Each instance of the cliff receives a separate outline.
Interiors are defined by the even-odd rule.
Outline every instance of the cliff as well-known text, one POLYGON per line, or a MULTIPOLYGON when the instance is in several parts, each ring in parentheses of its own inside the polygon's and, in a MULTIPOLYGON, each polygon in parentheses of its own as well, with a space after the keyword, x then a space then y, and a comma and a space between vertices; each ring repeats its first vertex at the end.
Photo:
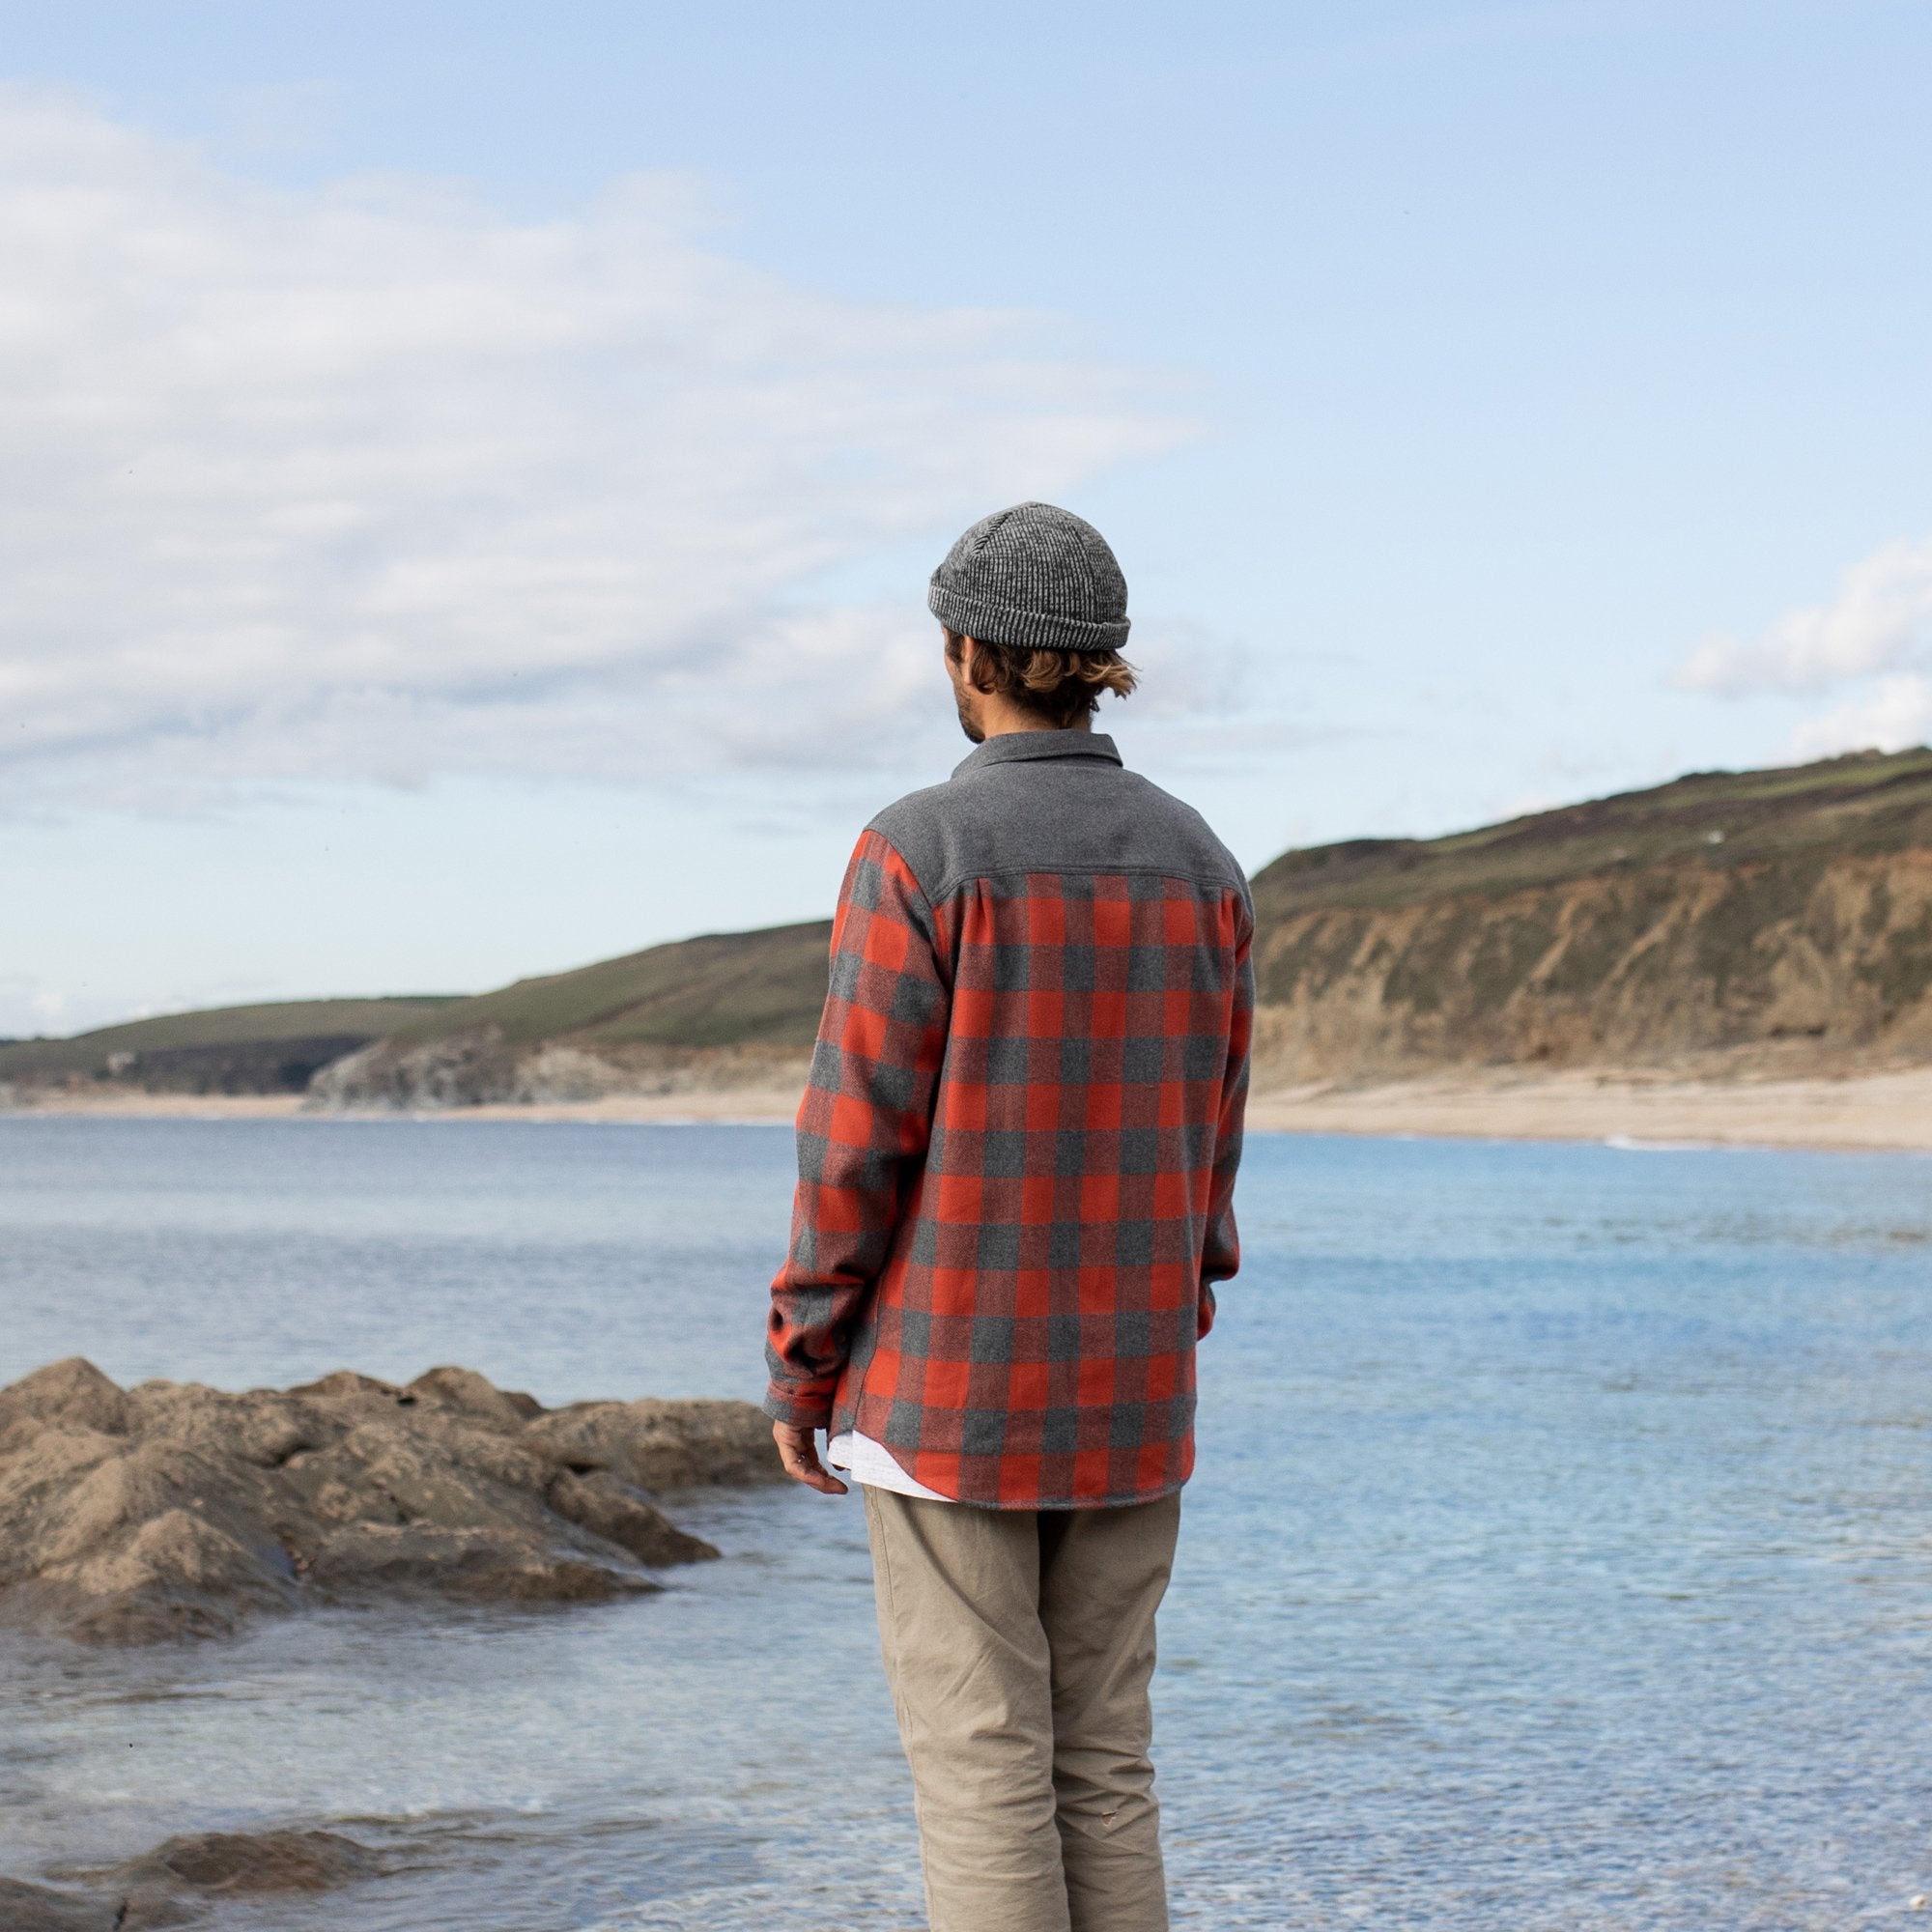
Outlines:
POLYGON ((1861 754, 1781 771, 1693 774, 1671 783, 1434 840, 1362 840, 1285 854, 1254 879, 1264 1083, 1387 1077, 1473 1065, 1688 1066, 1833 1073, 1932 1057, 1932 752, 1891 755, 1861 754))

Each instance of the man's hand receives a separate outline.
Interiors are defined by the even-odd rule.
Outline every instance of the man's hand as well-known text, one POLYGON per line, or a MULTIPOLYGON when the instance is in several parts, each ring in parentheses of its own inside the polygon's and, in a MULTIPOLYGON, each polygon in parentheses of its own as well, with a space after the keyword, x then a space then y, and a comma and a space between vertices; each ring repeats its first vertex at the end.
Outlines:
POLYGON ((779 1423, 773 1425, 773 1434, 785 1472, 794 1480, 822 1493, 842 1495, 848 1492, 847 1485, 834 1477, 820 1462, 813 1429, 779 1423))

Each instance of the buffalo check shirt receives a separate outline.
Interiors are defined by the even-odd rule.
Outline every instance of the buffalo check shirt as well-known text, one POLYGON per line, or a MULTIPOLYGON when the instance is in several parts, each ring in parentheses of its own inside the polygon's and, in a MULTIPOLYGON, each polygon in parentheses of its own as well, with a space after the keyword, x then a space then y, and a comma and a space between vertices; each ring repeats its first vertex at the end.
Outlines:
POLYGON ((1235 1274, 1239 1259, 1232 1200, 1241 1138, 1253 1005, 1251 903, 1240 868, 1196 812, 1124 768, 1109 736, 1072 730, 1000 735, 980 745, 945 783, 898 801, 863 832, 845 876, 832 936, 830 986, 797 1129, 799 1174, 789 1253, 771 1289, 768 1412, 780 1421, 873 1438, 915 1482, 949 1499, 1004 1509, 1138 1503, 1179 1490, 1192 1471, 1196 1344, 1212 1323, 1214 1284, 1235 1274))

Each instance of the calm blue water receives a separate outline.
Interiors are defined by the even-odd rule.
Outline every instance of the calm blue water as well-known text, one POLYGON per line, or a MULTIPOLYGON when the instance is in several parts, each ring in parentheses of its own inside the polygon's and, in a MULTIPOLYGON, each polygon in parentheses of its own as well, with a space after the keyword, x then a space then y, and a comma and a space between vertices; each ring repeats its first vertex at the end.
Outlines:
MULTIPOLYGON (((1258 1138, 1239 1204, 1250 1260, 1204 1353, 1202 1456, 1163 1636, 1159 1748, 1178 1924, 1194 1928, 1839 1929, 1890 1920, 1932 1887, 1932 1162, 1912 1158, 1258 1138)), ((268 1625, 238 1644, 114 1657, 11 1640, 0 1649, 0 1869, 30 1877, 69 1861, 115 1859, 185 1827, 331 1821, 398 1848, 408 1870, 327 1901, 235 1913, 234 1926, 358 1932, 675 1927, 711 1932, 885 1932, 921 1923, 906 1782, 877 1669, 860 1511, 791 1491, 686 1503, 679 1515, 728 1551, 657 1599, 558 1615, 321 1615, 268 1625)), ((309 1122, 233 1123, 0 1120, 0 1380, 75 1351, 115 1375, 277 1384, 348 1365, 397 1378, 456 1360, 552 1401, 649 1392, 755 1395, 763 1287, 785 1236, 788 1136, 772 1129, 309 1122)))

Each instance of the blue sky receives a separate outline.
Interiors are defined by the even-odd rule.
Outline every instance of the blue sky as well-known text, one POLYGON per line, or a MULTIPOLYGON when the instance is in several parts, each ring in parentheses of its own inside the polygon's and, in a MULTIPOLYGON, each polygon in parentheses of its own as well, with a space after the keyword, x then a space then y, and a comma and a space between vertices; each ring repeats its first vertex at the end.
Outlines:
POLYGON ((10 21, 0 105, 0 243, 17 267, 0 323, 0 1032, 58 1031, 181 1003, 487 985, 687 933, 820 914, 859 823, 959 754, 922 607, 924 575, 964 522, 1023 495, 1067 501, 1110 533, 1127 570, 1147 693, 1110 718, 1129 760, 1205 809, 1244 861, 1355 833, 1430 833, 1709 766, 1755 764, 1932 736, 1932 505, 1926 10, 1910 5, 783 6, 77 5, 10 21))

